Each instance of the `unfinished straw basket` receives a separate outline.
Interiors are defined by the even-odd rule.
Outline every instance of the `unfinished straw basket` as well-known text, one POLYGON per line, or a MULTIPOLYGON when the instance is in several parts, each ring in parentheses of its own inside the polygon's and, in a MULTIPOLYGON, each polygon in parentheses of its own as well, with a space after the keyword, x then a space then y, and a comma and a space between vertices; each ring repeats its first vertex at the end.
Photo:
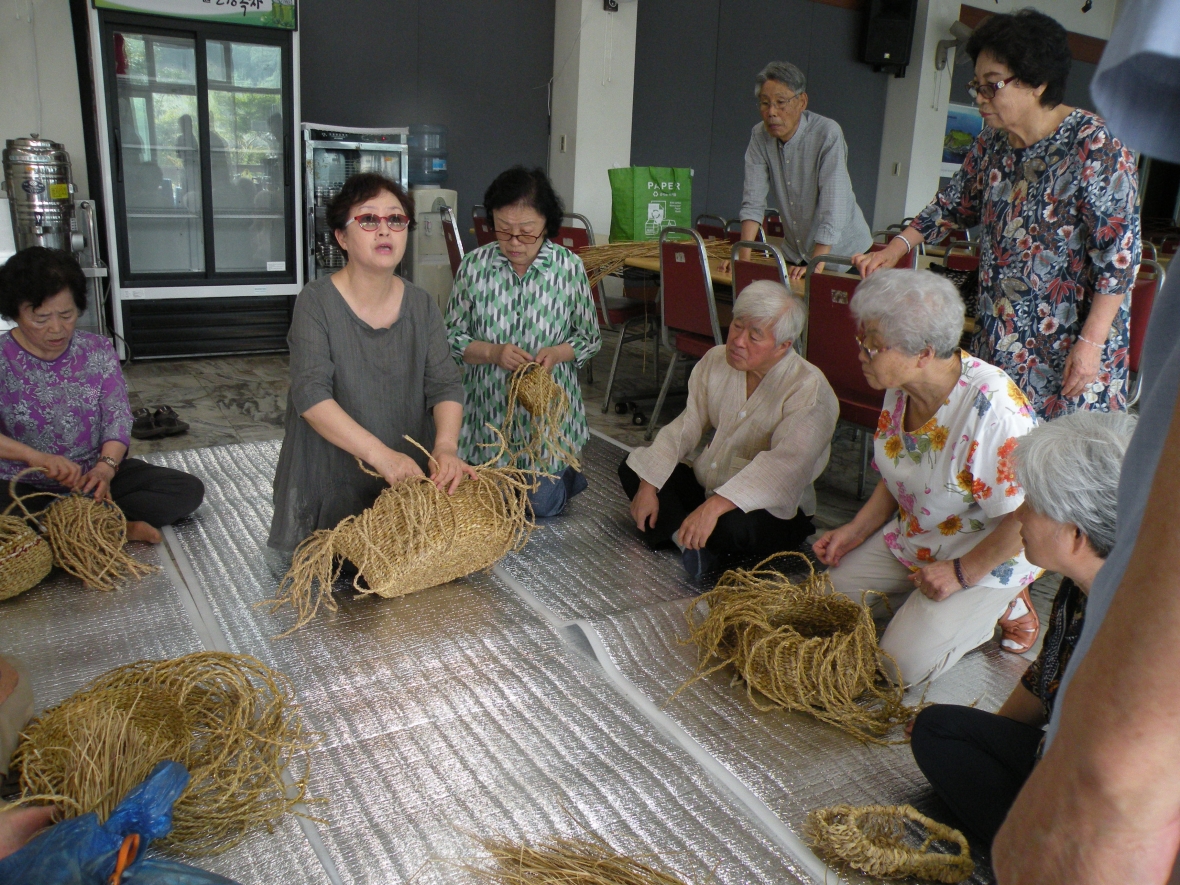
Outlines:
POLYGON ((37 718, 26 728, 13 759, 25 800, 53 801, 67 818, 94 811, 104 821, 132 787, 140 782, 162 760, 178 761, 188 769, 192 780, 173 807, 173 829, 163 844, 186 854, 217 854, 235 845, 252 828, 262 824, 268 828, 304 798, 307 785, 306 761, 289 790, 282 771, 319 739, 304 730, 289 680, 251 656, 204 652, 164 661, 143 661, 117 668, 37 718))
POLYGON ((967 839, 961 832, 932 820, 908 805, 858 807, 840 805, 810 813, 805 831, 813 846, 829 860, 882 879, 900 879, 912 876, 943 883, 960 883, 973 874, 974 866, 967 839), (925 829, 925 839, 917 846, 906 841, 906 832, 909 821, 925 829), (952 843, 958 847, 957 854, 931 850, 935 841, 952 843))
POLYGON ((15 494, 15 483, 25 474, 44 471, 40 468, 29 468, 18 474, 12 481, 12 496, 30 522, 43 526, 56 565, 83 581, 86 586, 101 590, 113 590, 123 578, 142 577, 155 571, 154 567, 136 560, 125 551, 127 521, 122 511, 110 501, 98 502, 92 498, 74 493, 64 495, 41 490, 22 497, 15 494), (34 514, 25 505, 26 498, 47 495, 57 498, 45 511, 34 514))
POLYGON ((337 608, 331 589, 345 559, 358 569, 352 586, 359 592, 393 598, 445 583, 489 567, 508 552, 524 546, 534 526, 527 494, 535 486, 534 473, 516 468, 491 466, 504 452, 502 439, 500 451, 492 460, 476 468, 477 479, 464 478, 453 495, 440 490, 426 476, 412 477, 383 490, 373 505, 360 514, 344 518, 335 528, 316 531, 297 547, 290 568, 279 586, 272 612, 290 602, 297 614, 297 622, 284 636, 311 622, 321 605, 333 611, 337 608))
POLYGON ((53 557, 49 544, 21 518, 3 514, 0 518, 0 601, 14 597, 30 589, 44 579, 52 569, 53 557))
POLYGON ((580 463, 573 451, 573 445, 562 431, 570 406, 568 394, 556 382, 549 371, 536 362, 529 362, 516 369, 511 376, 504 427, 501 432, 504 440, 511 444, 518 429, 530 439, 525 447, 514 455, 514 462, 524 461, 535 463, 544 461, 547 448, 560 461, 580 471, 580 463), (527 423, 519 413, 518 403, 533 420, 527 423))
POLYGON ((903 685, 892 683, 883 665, 888 656, 877 644, 875 625, 867 603, 858 604, 834 590, 826 573, 818 575, 807 557, 793 552, 772 555, 750 570, 738 569, 725 572, 711 591, 696 599, 686 612, 691 640, 699 646, 700 661, 696 672, 680 690, 700 678, 732 664, 746 683, 749 700, 762 711, 777 708, 806 712, 867 742, 882 743, 887 732, 908 720, 916 711, 903 704, 903 685), (797 583, 767 565, 778 558, 797 558, 808 565, 809 575, 797 583))

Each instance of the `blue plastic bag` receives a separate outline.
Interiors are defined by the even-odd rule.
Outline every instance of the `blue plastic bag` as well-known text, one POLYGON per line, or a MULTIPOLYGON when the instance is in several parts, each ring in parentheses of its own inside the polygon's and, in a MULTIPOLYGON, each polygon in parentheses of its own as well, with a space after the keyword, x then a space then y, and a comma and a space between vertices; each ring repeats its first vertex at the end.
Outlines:
POLYGON ((134 833, 140 836, 140 855, 123 873, 121 885, 236 885, 232 880, 176 862, 142 856, 150 842, 167 835, 172 827, 172 806, 188 784, 189 774, 180 763, 166 761, 158 764, 144 781, 130 790, 105 823, 100 824, 95 813, 63 821, 45 830, 18 851, 0 861, 0 885, 107 885, 116 864, 125 836, 134 833))

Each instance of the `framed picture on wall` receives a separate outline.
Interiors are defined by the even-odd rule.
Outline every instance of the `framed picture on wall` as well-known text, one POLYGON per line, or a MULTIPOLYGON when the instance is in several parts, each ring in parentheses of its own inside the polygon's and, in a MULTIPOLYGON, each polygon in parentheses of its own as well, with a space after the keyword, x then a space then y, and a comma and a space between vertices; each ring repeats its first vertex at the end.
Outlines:
POLYGON ((959 169, 963 161, 983 127, 982 118, 976 106, 952 103, 948 107, 940 174, 943 178, 953 176, 959 169))

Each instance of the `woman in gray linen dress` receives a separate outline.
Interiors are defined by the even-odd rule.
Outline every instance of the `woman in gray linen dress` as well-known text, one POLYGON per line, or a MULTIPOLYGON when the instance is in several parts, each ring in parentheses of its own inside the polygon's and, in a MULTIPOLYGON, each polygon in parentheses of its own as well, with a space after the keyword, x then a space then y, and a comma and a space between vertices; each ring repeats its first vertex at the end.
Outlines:
POLYGON ((456 456, 463 406, 463 389, 458 368, 450 356, 443 319, 432 296, 396 275, 413 221, 413 201, 398 184, 378 174, 364 173, 351 177, 327 209, 328 221, 349 261, 341 272, 308 284, 297 298, 289 336, 291 384, 285 422, 285 434, 274 482, 274 513, 267 545, 288 553, 314 530, 333 527, 342 519, 368 508, 387 484, 427 472, 438 487, 452 493, 464 477, 475 472, 456 456), (432 461, 403 438, 403 434, 432 447, 432 461), (359 468, 358 458, 382 476, 370 477, 359 468))

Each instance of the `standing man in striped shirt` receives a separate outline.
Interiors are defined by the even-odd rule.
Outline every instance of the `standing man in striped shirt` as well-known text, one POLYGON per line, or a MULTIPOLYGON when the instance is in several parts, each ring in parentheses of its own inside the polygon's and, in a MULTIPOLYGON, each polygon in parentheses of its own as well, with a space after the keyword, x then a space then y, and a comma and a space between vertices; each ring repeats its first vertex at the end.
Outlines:
MULTIPOLYGON (((806 78, 800 69, 787 62, 770 62, 757 77, 756 90, 762 121, 753 128, 745 157, 745 177, 741 214, 743 240, 756 240, 764 215, 769 191, 772 184, 784 227, 783 254, 795 267, 790 269, 791 280, 803 277, 807 262, 824 254, 852 255, 869 251, 872 235, 855 197, 847 169, 847 147, 839 123, 807 110, 806 78)), ((749 258, 747 249, 739 257, 749 258)))

